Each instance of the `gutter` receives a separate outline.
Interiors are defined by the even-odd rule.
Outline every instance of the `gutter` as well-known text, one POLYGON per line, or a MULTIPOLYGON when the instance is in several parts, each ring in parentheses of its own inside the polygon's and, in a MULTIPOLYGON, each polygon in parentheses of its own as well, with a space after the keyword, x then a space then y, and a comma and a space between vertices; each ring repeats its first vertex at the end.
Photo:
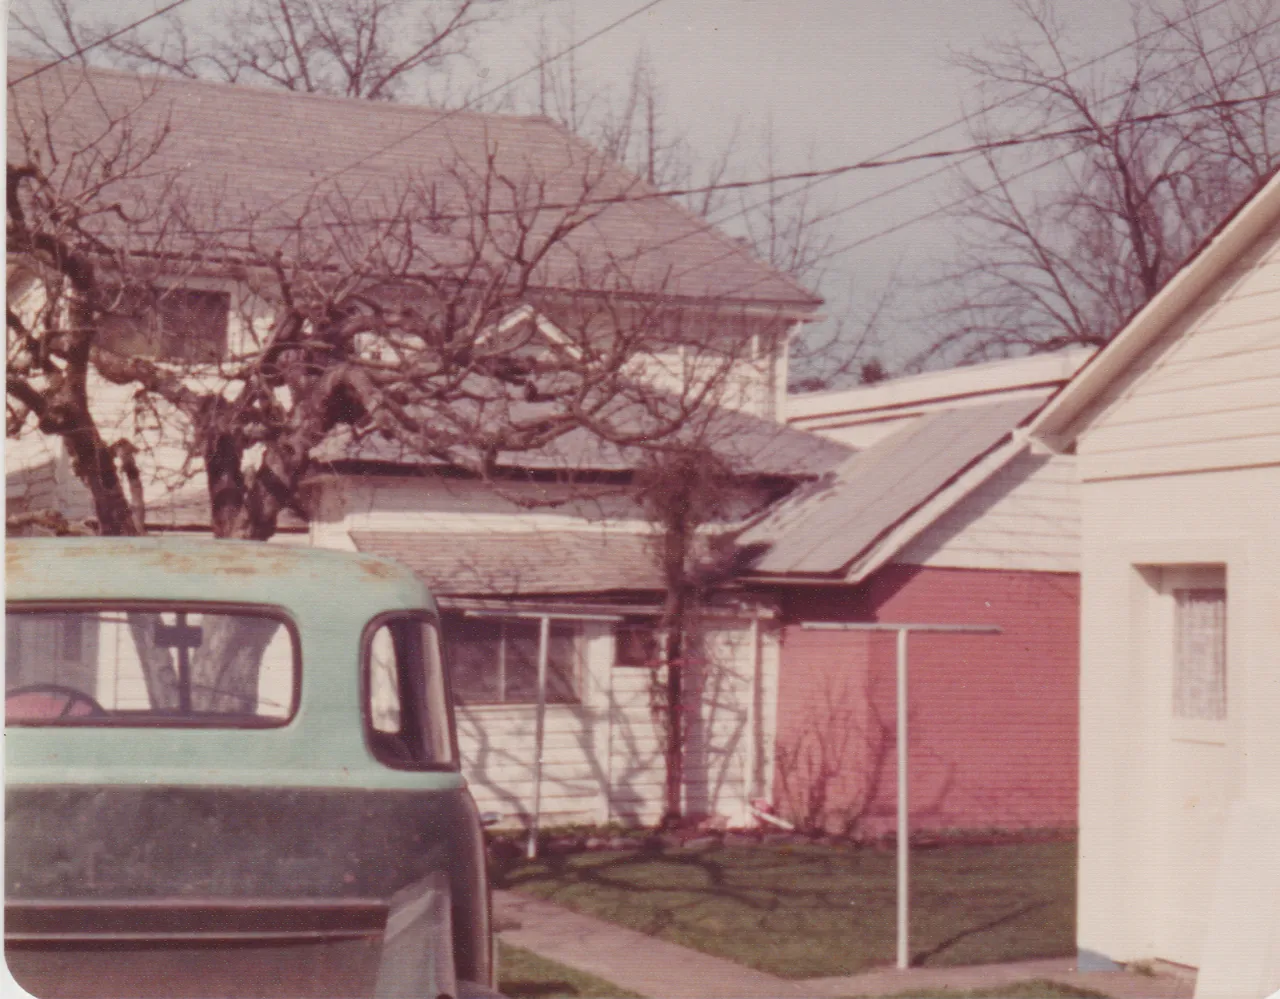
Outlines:
POLYGON ((1147 304, 1136 313, 1109 344, 1097 353, 1041 412, 1031 425, 1030 434, 1054 452, 1063 453, 1070 451, 1087 411, 1114 382, 1265 232, 1280 214, 1280 172, 1276 173, 1236 210, 1147 304))

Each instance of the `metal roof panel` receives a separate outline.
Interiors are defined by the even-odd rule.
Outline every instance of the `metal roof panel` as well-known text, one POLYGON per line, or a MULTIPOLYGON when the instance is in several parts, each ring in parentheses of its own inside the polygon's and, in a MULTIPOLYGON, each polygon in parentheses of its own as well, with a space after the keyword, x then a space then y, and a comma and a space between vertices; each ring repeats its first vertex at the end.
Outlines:
POLYGON ((847 572, 879 539, 946 486, 1043 404, 1047 392, 989 404, 939 412, 923 416, 894 434, 850 458, 819 481, 793 495, 738 537, 740 545, 769 545, 753 567, 755 573, 828 575, 847 572))

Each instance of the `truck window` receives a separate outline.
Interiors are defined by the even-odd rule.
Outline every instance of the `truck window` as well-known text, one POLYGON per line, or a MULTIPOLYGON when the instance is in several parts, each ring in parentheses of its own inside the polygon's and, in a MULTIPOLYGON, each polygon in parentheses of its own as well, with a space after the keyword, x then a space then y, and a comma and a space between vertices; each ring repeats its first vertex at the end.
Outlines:
POLYGON ((368 633, 365 645, 366 728, 369 745, 376 758, 386 765, 401 769, 423 769, 454 766, 454 757, 437 629, 433 623, 415 615, 383 619, 368 633))
POLYGON ((6 723, 26 725, 87 724, 282 724, 290 718, 297 700, 297 648, 293 631, 280 616, 254 611, 213 611, 203 606, 151 606, 28 610, 10 608, 6 618, 6 723))

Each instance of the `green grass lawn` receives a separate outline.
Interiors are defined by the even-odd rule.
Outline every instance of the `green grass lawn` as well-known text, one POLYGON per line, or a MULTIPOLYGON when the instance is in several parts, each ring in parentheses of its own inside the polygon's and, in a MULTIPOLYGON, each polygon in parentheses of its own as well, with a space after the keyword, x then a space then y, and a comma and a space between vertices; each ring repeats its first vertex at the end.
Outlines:
POLYGON ((622 989, 594 976, 547 959, 521 948, 499 942, 499 993, 511 999, 559 999, 564 996, 573 999, 640 999, 635 994, 622 989))
MULTIPOLYGON (((895 952, 895 857, 891 851, 777 844, 642 852, 591 852, 548 858, 507 871, 506 886, 669 940, 788 978, 844 975, 892 963, 895 952)), ((926 966, 976 964, 1068 955, 1074 952, 1075 846, 1070 842, 1036 842, 993 845, 936 847, 912 852, 912 964, 926 966)))
POLYGON ((1036 979, 980 990, 951 990, 947 989, 905 992, 896 994, 888 999, 1007 999, 1084 999, 1107 999, 1105 994, 1092 990, 1070 986, 1043 979, 1036 979))

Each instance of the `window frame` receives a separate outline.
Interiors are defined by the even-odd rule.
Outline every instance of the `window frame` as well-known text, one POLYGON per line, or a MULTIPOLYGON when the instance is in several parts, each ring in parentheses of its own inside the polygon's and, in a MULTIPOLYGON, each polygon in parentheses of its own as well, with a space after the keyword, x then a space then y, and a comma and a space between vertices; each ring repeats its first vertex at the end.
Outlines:
POLYGON ((1171 734, 1176 741, 1222 744, 1228 743, 1232 719, 1231 696, 1230 590, 1228 568, 1224 563, 1167 564, 1160 566, 1160 592, 1165 602, 1166 632, 1164 638, 1168 665, 1167 708, 1171 734), (1223 594, 1223 714, 1221 718, 1207 718, 1184 716, 1177 713, 1179 622, 1178 591, 1217 590, 1223 594))
MULTIPOLYGON (((531 624, 537 629, 543 616, 548 617, 551 630, 558 625, 570 627, 573 631, 574 661, 571 679, 572 699, 564 700, 546 698, 543 702, 546 708, 577 708, 585 706, 588 664, 584 645, 583 620, 579 617, 514 613, 510 614, 493 613, 471 614, 465 611, 455 611, 456 616, 463 620, 493 622, 503 627, 503 641, 505 641, 505 625, 513 621, 531 624)), ((454 701, 468 710, 487 709, 535 708, 539 702, 536 695, 529 699, 471 700, 458 696, 454 701)), ((453 656, 449 643, 443 640, 445 632, 442 625, 442 640, 446 653, 447 672, 452 686, 455 672, 453 656)), ((548 664, 550 668, 550 643, 555 638, 549 633, 548 664)))
POLYGON ((206 714, 194 715, 159 715, 146 712, 101 716, 76 716, 47 720, 5 720, 5 726, 29 728, 135 728, 250 730, 283 728, 292 724, 298 715, 302 692, 302 659, 301 634, 293 617, 280 605, 215 601, 182 601, 109 599, 105 600, 64 600, 6 601, 5 615, 28 613, 57 613, 68 614, 93 612, 142 613, 205 613, 262 617, 275 620, 284 625, 290 635, 292 654, 292 695, 287 714, 283 717, 206 714))
POLYGON ((196 366, 215 366, 227 361, 231 348, 231 321, 234 305, 232 292, 223 287, 209 288, 185 284, 151 285, 117 288, 117 293, 125 298, 131 296, 148 301, 122 301, 120 310, 107 312, 107 319, 98 338, 99 345, 105 350, 115 353, 120 352, 109 343, 111 336, 110 328, 114 319, 129 329, 136 317, 148 316, 154 325, 154 338, 146 336, 148 352, 139 355, 157 363, 196 366), (166 331, 162 302, 167 296, 206 296, 219 298, 223 307, 221 331, 216 347, 207 351, 197 351, 191 356, 180 356, 165 348, 179 338, 166 331))
MULTIPOLYGON (((451 671, 445 656, 443 630, 439 615, 423 610, 401 609, 379 613, 369 620, 362 630, 359 645, 359 704, 363 742, 371 757, 380 765, 397 771, 458 773, 462 770, 454 705, 451 671), (372 708, 372 645, 377 632, 388 623, 407 620, 431 625, 436 631, 445 717, 451 759, 447 762, 423 762, 390 758, 379 750, 375 740, 375 729, 372 708)), ((401 696, 401 712, 405 708, 401 696)))

